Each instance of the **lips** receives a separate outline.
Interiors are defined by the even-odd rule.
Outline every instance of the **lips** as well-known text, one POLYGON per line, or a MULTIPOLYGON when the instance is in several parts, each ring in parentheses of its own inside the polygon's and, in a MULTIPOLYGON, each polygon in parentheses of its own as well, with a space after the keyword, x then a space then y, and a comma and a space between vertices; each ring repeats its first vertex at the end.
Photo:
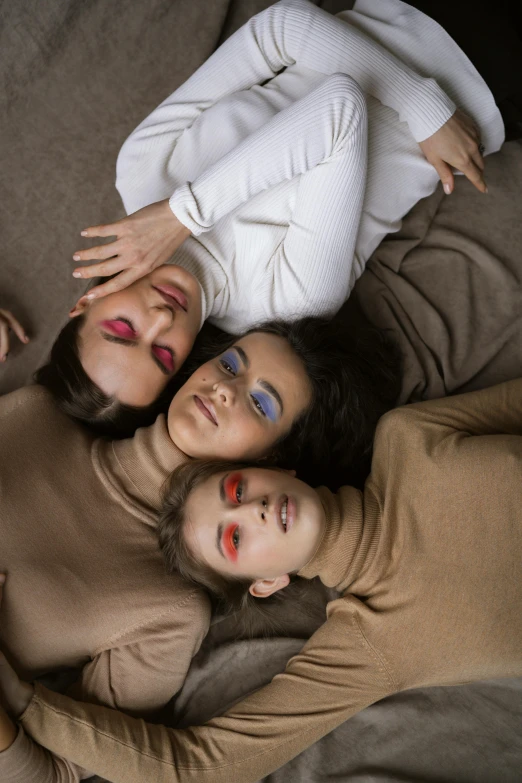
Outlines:
POLYGON ((169 285, 152 286, 158 292, 165 302, 176 310, 181 310, 187 313, 188 303, 187 298, 179 288, 169 285))
POLYGON ((201 398, 196 395, 195 394, 193 398, 196 406, 205 417, 209 420, 216 426, 218 426, 218 423, 215 409, 211 402, 205 398, 201 398))
POLYGON ((288 533, 294 523, 296 516, 296 505, 293 499, 285 495, 281 497, 277 504, 276 511, 276 520, 279 528, 284 534, 288 533))

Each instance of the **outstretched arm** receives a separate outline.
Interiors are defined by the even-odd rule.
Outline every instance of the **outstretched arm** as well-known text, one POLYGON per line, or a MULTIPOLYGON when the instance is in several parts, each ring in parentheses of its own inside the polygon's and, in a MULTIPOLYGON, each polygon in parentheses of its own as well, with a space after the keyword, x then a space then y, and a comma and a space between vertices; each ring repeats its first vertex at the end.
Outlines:
MULTIPOLYGON (((146 714, 163 706, 182 686, 192 657, 199 647, 208 625, 208 614, 198 601, 189 601, 185 595, 183 601, 186 611, 182 621, 179 611, 174 616, 180 618, 179 622, 171 622, 168 615, 150 630, 143 629, 141 641, 102 652, 83 668, 80 680, 69 690, 75 697, 127 710, 137 714, 146 714)), ((94 774, 91 764, 78 765, 39 745, 21 729, 17 729, 0 710, 0 779, 5 783, 76 783, 94 774)), ((19 712, 17 697, 24 699, 32 692, 30 686, 17 686, 18 679, 5 659, 0 655, 0 695, 15 715, 19 712), (9 693, 10 682, 13 692, 9 693)), ((2 575, 0 575, 0 601, 2 590, 2 575)))
POLYGON ((285 672, 275 677, 272 683, 205 725, 183 731, 147 724, 103 708, 77 703, 37 686, 35 695, 21 719, 24 727, 46 746, 80 763, 89 763, 96 773, 118 783, 147 783, 151 780, 161 783, 252 783, 279 767, 360 710, 398 689, 391 674, 382 668, 357 626, 357 600, 340 599, 329 606, 329 620, 317 631, 299 654, 290 661, 285 672))
POLYGON ((410 410, 413 414, 455 430, 477 436, 497 434, 522 435, 522 379, 515 379, 486 389, 415 404, 402 409, 406 412, 410 410))

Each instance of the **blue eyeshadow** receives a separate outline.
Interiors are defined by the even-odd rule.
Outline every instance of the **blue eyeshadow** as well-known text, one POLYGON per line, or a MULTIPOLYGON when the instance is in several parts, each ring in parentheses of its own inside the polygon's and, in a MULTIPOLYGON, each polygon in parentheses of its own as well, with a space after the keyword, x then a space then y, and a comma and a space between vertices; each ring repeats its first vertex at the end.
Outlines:
POLYGON ((237 356, 234 351, 228 351, 222 356, 220 361, 225 362, 230 365, 233 373, 237 374, 239 368, 239 364, 237 356))
POLYGON ((264 392, 256 392, 252 394, 254 398, 260 405, 263 411, 267 417, 272 421, 276 421, 278 417, 278 409, 272 397, 264 392))

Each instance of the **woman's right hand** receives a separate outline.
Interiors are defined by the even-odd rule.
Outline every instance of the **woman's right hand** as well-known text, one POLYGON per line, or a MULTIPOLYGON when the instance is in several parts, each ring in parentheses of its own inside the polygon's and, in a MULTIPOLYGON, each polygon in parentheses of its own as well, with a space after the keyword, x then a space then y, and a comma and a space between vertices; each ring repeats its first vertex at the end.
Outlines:
POLYGON ((9 331, 12 330, 21 342, 25 344, 29 343, 29 338, 26 334, 24 329, 20 323, 9 311, 0 308, 0 362, 5 362, 7 359, 10 345, 9 340, 9 331))
POLYGON ((111 280, 95 287, 79 300, 81 302, 87 299, 99 298, 124 289, 159 266, 169 261, 175 251, 191 233, 176 217, 170 208, 168 199, 151 204, 112 224, 106 224, 88 228, 81 232, 84 237, 117 237, 111 242, 85 250, 77 251, 72 258, 76 261, 101 261, 74 270, 73 276, 85 279, 115 275, 111 280))

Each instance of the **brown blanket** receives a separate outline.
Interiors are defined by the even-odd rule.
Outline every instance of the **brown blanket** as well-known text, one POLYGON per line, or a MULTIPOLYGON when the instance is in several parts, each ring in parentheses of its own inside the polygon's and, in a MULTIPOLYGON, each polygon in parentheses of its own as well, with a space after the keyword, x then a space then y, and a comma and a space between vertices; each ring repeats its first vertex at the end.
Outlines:
MULTIPOLYGON (((0 4, 0 98, 2 257, 0 264, 0 306, 14 310, 34 338, 24 350, 14 343, 8 363, 0 369, 1 393, 25 384, 46 355, 56 332, 83 287, 70 276, 72 251, 84 245, 78 233, 87 225, 119 218, 124 213, 113 185, 115 160, 120 144, 141 119, 202 63, 224 37, 270 0, 110 0, 20 1, 0 4)), ((401 400, 431 397, 486 385, 522 374, 522 219, 522 146, 512 142, 486 164, 490 195, 480 196, 461 178, 451 198, 438 191, 412 210, 401 231, 381 244, 356 287, 354 299, 377 325, 394 330, 407 360, 401 400)), ((383 780, 459 782, 519 781, 522 767, 522 682, 505 681, 458 688, 414 691, 388 699, 361 713, 269 778, 270 783, 383 780)), ((319 611, 310 620, 286 606, 286 637, 234 641, 234 621, 216 622, 167 717, 183 725, 204 720, 273 677, 322 619, 319 611), (228 676, 230 659, 235 660, 233 683, 228 676)), ((320 4, 335 12, 352 3, 327 0, 320 4)))

